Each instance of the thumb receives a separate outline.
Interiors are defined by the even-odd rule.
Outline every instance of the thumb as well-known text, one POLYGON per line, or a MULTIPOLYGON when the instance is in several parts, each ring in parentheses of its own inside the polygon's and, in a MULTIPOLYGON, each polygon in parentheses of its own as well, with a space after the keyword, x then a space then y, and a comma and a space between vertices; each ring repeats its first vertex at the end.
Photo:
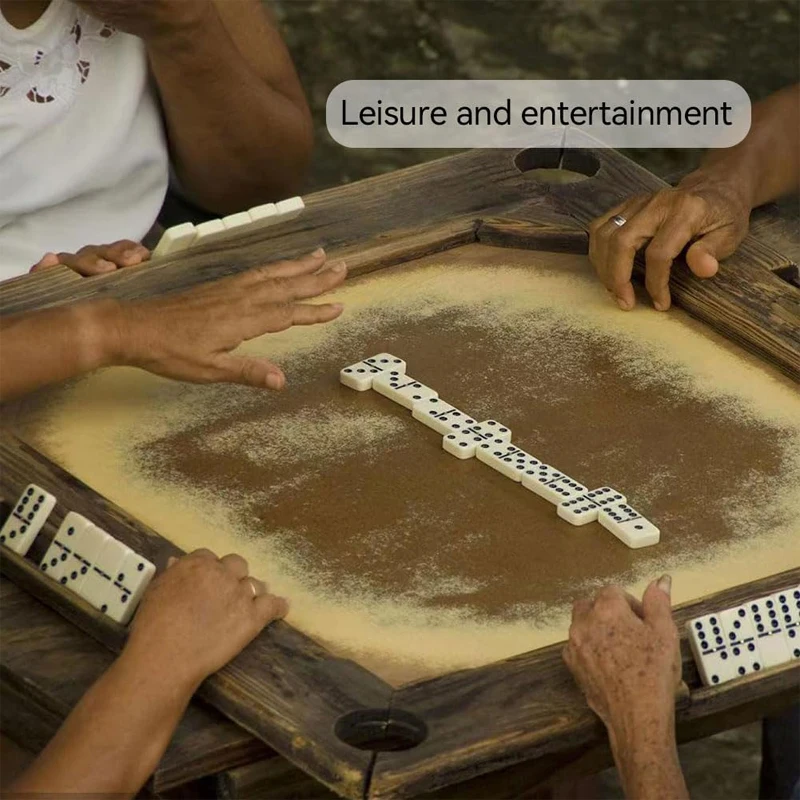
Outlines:
POLYGON ((266 388, 276 390, 280 390, 284 388, 286 382, 284 374, 280 368, 267 359, 263 358, 224 354, 217 359, 216 365, 223 374, 217 379, 221 382, 227 382, 241 384, 259 388, 266 388))
POLYGON ((651 582, 643 594, 642 603, 643 614, 645 622, 657 627, 666 623, 671 625, 672 619, 671 596, 671 579, 670 575, 664 575, 656 581, 651 582))
POLYGON ((692 244, 688 249, 686 255, 686 262, 693 274, 700 278, 709 278, 714 276, 719 268, 719 260, 724 259, 735 251, 747 232, 739 234, 730 225, 710 232, 692 244))

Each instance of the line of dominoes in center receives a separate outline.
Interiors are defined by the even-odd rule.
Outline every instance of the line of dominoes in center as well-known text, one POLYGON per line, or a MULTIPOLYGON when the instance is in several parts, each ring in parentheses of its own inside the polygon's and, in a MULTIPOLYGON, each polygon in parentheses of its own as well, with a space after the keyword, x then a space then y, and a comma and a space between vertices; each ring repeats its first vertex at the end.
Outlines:
POLYGON ((629 504, 626 497, 614 488, 606 486, 591 490, 576 480, 513 444, 511 429, 492 418, 478 423, 472 416, 441 399, 436 391, 408 375, 406 362, 390 353, 381 353, 343 368, 340 373, 340 383, 357 391, 374 390, 411 411, 414 418, 443 436, 442 445, 445 451, 459 459, 475 458, 556 506, 558 516, 573 525, 580 526, 597 521, 630 548, 639 548, 657 544, 660 538, 660 530, 629 504))

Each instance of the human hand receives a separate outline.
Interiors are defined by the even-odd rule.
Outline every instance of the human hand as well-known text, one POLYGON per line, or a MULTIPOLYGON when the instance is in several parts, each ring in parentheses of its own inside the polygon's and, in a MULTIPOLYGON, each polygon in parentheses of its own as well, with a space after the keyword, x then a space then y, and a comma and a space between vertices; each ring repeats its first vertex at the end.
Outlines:
MULTIPOLYGON (((129 303, 116 303, 111 324, 116 330, 110 363, 140 367, 158 375, 196 383, 229 382, 274 389, 282 389, 286 379, 280 368, 266 358, 236 354, 232 352, 245 341, 267 333, 279 332, 295 325, 309 325, 331 321, 341 315, 342 305, 330 303, 315 305, 297 301, 318 296, 340 285, 346 277, 346 266, 341 262, 325 268, 325 251, 319 250, 298 260, 278 262, 168 296, 129 303)), ((108 336, 109 324, 100 325, 101 335, 108 336)))
POLYGON ((68 267, 83 276, 90 276, 108 273, 120 268, 139 265, 150 258, 150 251, 142 245, 130 240, 121 240, 111 244, 101 245, 90 245, 83 247, 76 253, 47 253, 31 268, 30 272, 36 272, 63 265, 68 267))
POLYGON ((672 618, 670 596, 671 578, 664 576, 648 585, 641 602, 617 587, 606 587, 592 600, 579 600, 574 605, 568 643, 563 652, 564 660, 584 693, 589 705, 605 724, 611 737, 628 735, 644 724, 669 727, 673 719, 675 694, 681 682, 681 664, 678 632, 672 618))
POLYGON ((288 610, 288 602, 283 598, 269 594, 263 583, 249 576, 247 563, 240 555, 230 554, 219 558, 208 549, 200 549, 178 559, 171 558, 165 571, 154 580, 145 594, 134 618, 125 651, 128 656, 135 654, 152 662, 178 671, 175 679, 193 688, 230 661, 269 623, 285 616, 288 610))
POLYGON ((214 12, 212 0, 76 0, 76 4, 98 20, 108 23, 122 31, 139 37, 147 41, 166 38, 176 33, 186 33, 203 25, 209 14, 214 12))
POLYGON ((731 255, 747 234, 751 207, 742 188, 722 177, 699 171, 688 176, 677 187, 631 198, 594 220, 589 227, 589 257, 601 281, 625 311, 635 306, 635 296, 631 280, 634 256, 645 244, 646 287, 657 310, 666 311, 670 306, 669 277, 673 261, 691 241, 685 256, 688 267, 698 278, 710 278, 718 272, 719 260, 731 255), (611 220, 618 215, 627 220, 621 227, 611 220))

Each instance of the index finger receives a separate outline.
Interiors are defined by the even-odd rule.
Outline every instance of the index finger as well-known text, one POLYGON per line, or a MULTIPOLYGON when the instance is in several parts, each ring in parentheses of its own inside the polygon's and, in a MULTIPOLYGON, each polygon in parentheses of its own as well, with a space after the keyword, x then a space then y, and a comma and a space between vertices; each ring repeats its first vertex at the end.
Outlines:
POLYGON ((347 268, 343 262, 338 262, 329 268, 318 273, 288 278, 278 278, 252 287, 254 304, 273 304, 289 303, 318 296, 334 288, 343 282, 347 273, 347 268))

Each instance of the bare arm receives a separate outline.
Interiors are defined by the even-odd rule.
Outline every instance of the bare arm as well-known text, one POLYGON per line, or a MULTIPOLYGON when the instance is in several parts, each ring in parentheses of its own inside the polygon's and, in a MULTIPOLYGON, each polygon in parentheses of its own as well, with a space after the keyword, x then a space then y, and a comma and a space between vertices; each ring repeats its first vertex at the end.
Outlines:
POLYGON ((279 33, 259 0, 202 0, 209 5, 205 23, 186 36, 177 31, 174 35, 147 43, 151 65, 162 101, 173 159, 183 187, 202 206, 220 213, 239 211, 256 204, 285 198, 298 191, 309 163, 313 140, 311 117, 290 56, 279 33))
POLYGON ((207 209, 221 214, 243 210, 253 205, 286 197, 298 191, 310 158, 313 137, 310 113, 291 58, 274 21, 259 0, 125 0, 77 0, 89 13, 143 39, 162 102, 173 160, 182 185, 194 200, 207 209))
POLYGON ((681 182, 681 186, 692 186, 706 174, 726 179, 731 185, 740 187, 743 201, 750 209, 800 189, 800 83, 777 92, 754 106, 750 131, 741 143, 731 148, 709 151, 701 167, 681 182))
POLYGON ((200 550, 173 563, 155 582, 146 595, 134 621, 131 635, 121 655, 80 701, 47 747, 11 788, 9 794, 38 793, 49 796, 65 794, 123 797, 134 797, 158 763, 192 695, 203 680, 233 658, 267 623, 286 614, 287 601, 267 593, 262 583, 249 577, 247 563, 239 556, 229 555, 219 559, 207 550, 200 550))
POLYGON ((166 377, 198 383, 232 382, 265 388, 282 389, 286 379, 279 367, 266 359, 233 353, 241 343, 266 333, 282 331, 294 325, 308 325, 331 321, 339 316, 343 307, 328 302, 318 305, 301 302, 338 287, 347 275, 345 266, 341 261, 323 269, 326 257, 321 250, 299 260, 279 262, 165 297, 126 303, 110 300, 94 301, 0 319, 0 400, 7 400, 105 366, 119 365, 136 366, 166 377))
POLYGON ((581 600, 575 603, 568 643, 564 650, 564 659, 586 697, 588 704, 606 726, 612 751, 627 797, 631 800, 688 800, 688 793, 678 759, 674 729, 675 695, 681 679, 681 664, 677 630, 672 619, 670 603, 670 579, 665 576, 647 588, 641 602, 615 587, 604 588, 593 600, 581 600))
POLYGON ((628 199, 591 223, 589 255, 601 281, 614 296, 621 309, 630 310, 636 302, 631 277, 635 253, 644 248, 646 267, 646 286, 656 310, 665 311, 670 307, 669 279, 672 263, 689 244, 685 254, 687 266, 699 278, 713 277, 719 269, 719 262, 733 253, 748 232, 750 209, 800 188, 800 83, 780 91, 754 106, 751 128, 746 138, 735 147, 710 151, 699 168, 685 177, 676 187, 628 199), (621 226, 615 224, 613 218, 618 215, 627 221, 621 226))
POLYGON ((175 681, 164 666, 152 663, 146 654, 123 653, 83 697, 42 753, 12 787, 11 793, 65 793, 134 796, 156 767, 196 687, 175 681))

